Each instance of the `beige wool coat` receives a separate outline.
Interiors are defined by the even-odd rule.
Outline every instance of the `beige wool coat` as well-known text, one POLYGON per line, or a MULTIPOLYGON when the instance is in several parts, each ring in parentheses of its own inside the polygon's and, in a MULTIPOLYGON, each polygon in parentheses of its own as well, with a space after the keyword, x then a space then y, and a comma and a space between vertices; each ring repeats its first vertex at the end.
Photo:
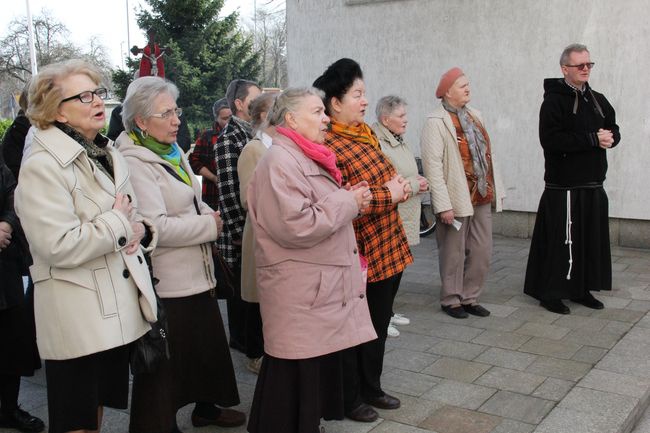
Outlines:
POLYGON ((130 222, 121 212, 112 209, 117 193, 130 194, 136 213, 136 219, 148 225, 155 236, 147 250, 152 250, 157 240, 157 234, 152 224, 138 215, 138 203, 131 185, 127 164, 109 141, 106 150, 112 160, 114 171, 114 181, 100 171, 88 157, 83 147, 56 127, 35 131, 31 152, 22 165, 19 183, 15 193, 15 206, 28 240, 34 263, 30 270, 35 286, 35 314, 38 348, 43 359, 60 360, 76 358, 127 344, 142 336, 150 327, 144 316, 151 321, 155 320, 156 304, 147 266, 143 256, 145 249, 128 256, 123 250, 133 236, 130 222))
MULTIPOLYGON (((249 215, 247 213, 242 240, 241 290, 241 296, 244 301, 258 303, 259 299, 255 275, 256 271, 254 256, 254 233, 249 215)), ((247 143, 243 148, 237 163, 237 170, 239 178, 241 204, 244 209, 248 211, 247 191, 248 185, 253 175, 257 164, 268 150, 266 146, 260 139, 254 139, 247 143)))
POLYGON ((328 173, 308 157, 288 138, 278 135, 269 150, 258 164, 248 189, 248 201, 249 213, 255 233, 255 257, 266 354, 283 359, 306 359, 345 349, 377 338, 370 318, 352 221, 358 215, 358 207, 352 193, 341 188, 328 173))
MULTIPOLYGON (((424 174, 429 183, 433 208, 435 215, 450 209, 454 211, 455 216, 460 217, 472 216, 474 212, 461 155, 458 146, 456 129, 448 112, 440 105, 436 110, 427 116, 422 132, 420 142, 423 168, 424 174)), ((502 202, 505 197, 505 191, 502 183, 494 150, 494 143, 491 145, 491 159, 493 168, 495 201, 496 211, 500 212, 502 208, 502 202)), ((480 112, 468 106, 469 113, 484 126, 483 120, 480 112)))
POLYGON ((407 238, 409 245, 417 245, 420 241, 419 231, 420 227, 421 199, 418 193, 420 186, 417 176, 418 174, 417 166, 413 152, 406 143, 400 143, 386 127, 377 122, 372 127, 379 141, 382 152, 388 157, 396 171, 410 183, 413 192, 407 201, 403 202, 398 205, 398 210, 407 238))
POLYGON ((158 229, 159 237, 157 247, 152 256, 152 263, 155 278, 160 279, 155 289, 161 298, 174 298, 191 296, 215 288, 216 284, 212 254, 212 242, 216 240, 218 233, 214 218, 210 214, 214 212, 208 205, 201 201, 201 184, 195 176, 184 154, 181 155, 181 165, 192 181, 191 187, 173 176, 166 170, 165 166, 173 170, 172 165, 145 147, 136 145, 124 131, 116 140, 116 145, 125 158, 132 174, 132 184, 139 201, 139 209, 142 214, 154 222, 158 229), (197 214, 193 200, 197 200, 201 214, 197 214))

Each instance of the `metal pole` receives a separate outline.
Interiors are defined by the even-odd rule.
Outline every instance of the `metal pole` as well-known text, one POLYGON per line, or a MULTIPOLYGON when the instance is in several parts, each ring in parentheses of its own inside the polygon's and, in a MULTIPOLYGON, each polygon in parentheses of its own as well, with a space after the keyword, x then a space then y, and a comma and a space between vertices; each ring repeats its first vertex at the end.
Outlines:
POLYGON ((130 1, 126 0, 126 10, 127 30, 127 57, 131 58, 130 57, 130 51, 131 47, 130 38, 130 33, 129 12, 129 2, 130 1))
POLYGON ((27 19, 29 39, 30 59, 32 76, 36 75, 38 71, 37 64, 35 44, 34 37, 34 31, 33 26, 32 17, 30 9, 29 0, 26 0, 27 19))

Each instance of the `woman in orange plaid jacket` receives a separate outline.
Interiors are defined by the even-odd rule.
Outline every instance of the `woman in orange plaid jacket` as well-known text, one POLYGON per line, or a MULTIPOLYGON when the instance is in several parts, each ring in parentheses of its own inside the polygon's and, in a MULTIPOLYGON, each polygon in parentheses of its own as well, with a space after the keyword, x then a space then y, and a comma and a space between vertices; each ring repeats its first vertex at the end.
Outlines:
POLYGON ((353 223, 359 249, 368 262, 367 300, 372 320, 378 339, 346 350, 343 356, 345 376, 344 391, 344 401, 346 416, 351 419, 363 422, 373 422, 379 416, 372 406, 383 409, 397 409, 400 405, 400 400, 385 393, 380 384, 387 331, 391 315, 394 293, 399 286, 403 271, 413 260, 396 206, 411 194, 410 183, 398 175, 388 159, 381 151, 378 140, 369 125, 363 121, 368 104, 361 68, 354 60, 344 58, 333 63, 313 84, 325 93, 325 108, 332 121, 324 144, 337 155, 337 165, 343 176, 343 184, 367 181, 373 196, 370 205, 353 223))

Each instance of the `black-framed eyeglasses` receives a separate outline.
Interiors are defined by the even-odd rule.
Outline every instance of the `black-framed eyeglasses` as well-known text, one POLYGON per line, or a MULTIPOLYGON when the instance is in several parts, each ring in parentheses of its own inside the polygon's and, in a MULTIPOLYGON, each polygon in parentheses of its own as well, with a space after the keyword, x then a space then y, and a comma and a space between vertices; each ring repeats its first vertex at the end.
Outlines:
POLYGON ((587 62, 589 63, 585 63, 573 65, 567 64, 563 66, 569 67, 573 67, 577 68, 582 71, 583 70, 587 69, 591 70, 594 67, 595 63, 593 62, 587 62))
POLYGON ((174 115, 179 118, 181 117, 183 111, 182 108, 177 108, 173 109, 170 109, 162 113, 156 113, 149 115, 152 117, 160 118, 165 120, 169 119, 174 115))
POLYGON ((61 104, 65 102, 77 99, 83 103, 87 104, 92 102, 95 95, 102 100, 106 100, 108 97, 108 90, 105 88, 98 88, 93 91, 85 91, 70 97, 64 98, 61 102, 61 104))

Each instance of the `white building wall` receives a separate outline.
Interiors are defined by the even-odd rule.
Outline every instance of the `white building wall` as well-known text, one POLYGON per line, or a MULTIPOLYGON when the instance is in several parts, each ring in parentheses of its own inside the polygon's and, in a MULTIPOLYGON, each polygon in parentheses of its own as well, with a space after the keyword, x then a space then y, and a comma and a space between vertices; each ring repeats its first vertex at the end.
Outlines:
POLYGON ((537 136, 539 106, 542 100, 544 77, 560 77, 559 57, 563 48, 573 42, 586 43, 595 64, 590 83, 595 90, 604 93, 616 110, 622 137, 621 145, 609 153, 610 167, 606 186, 610 199, 610 216, 621 218, 650 220, 650 188, 648 184, 650 157, 650 24, 650 0, 287 0, 289 85, 309 85, 333 62, 342 57, 349 57, 358 61, 363 68, 370 106, 366 121, 373 123, 375 103, 382 96, 396 93, 409 101, 409 125, 407 140, 419 154, 419 136, 425 115, 440 102, 433 96, 440 75, 452 66, 460 66, 470 78, 472 89, 472 105, 481 110, 500 162, 508 196, 504 207, 509 210, 535 212, 543 186, 543 155, 537 136))

